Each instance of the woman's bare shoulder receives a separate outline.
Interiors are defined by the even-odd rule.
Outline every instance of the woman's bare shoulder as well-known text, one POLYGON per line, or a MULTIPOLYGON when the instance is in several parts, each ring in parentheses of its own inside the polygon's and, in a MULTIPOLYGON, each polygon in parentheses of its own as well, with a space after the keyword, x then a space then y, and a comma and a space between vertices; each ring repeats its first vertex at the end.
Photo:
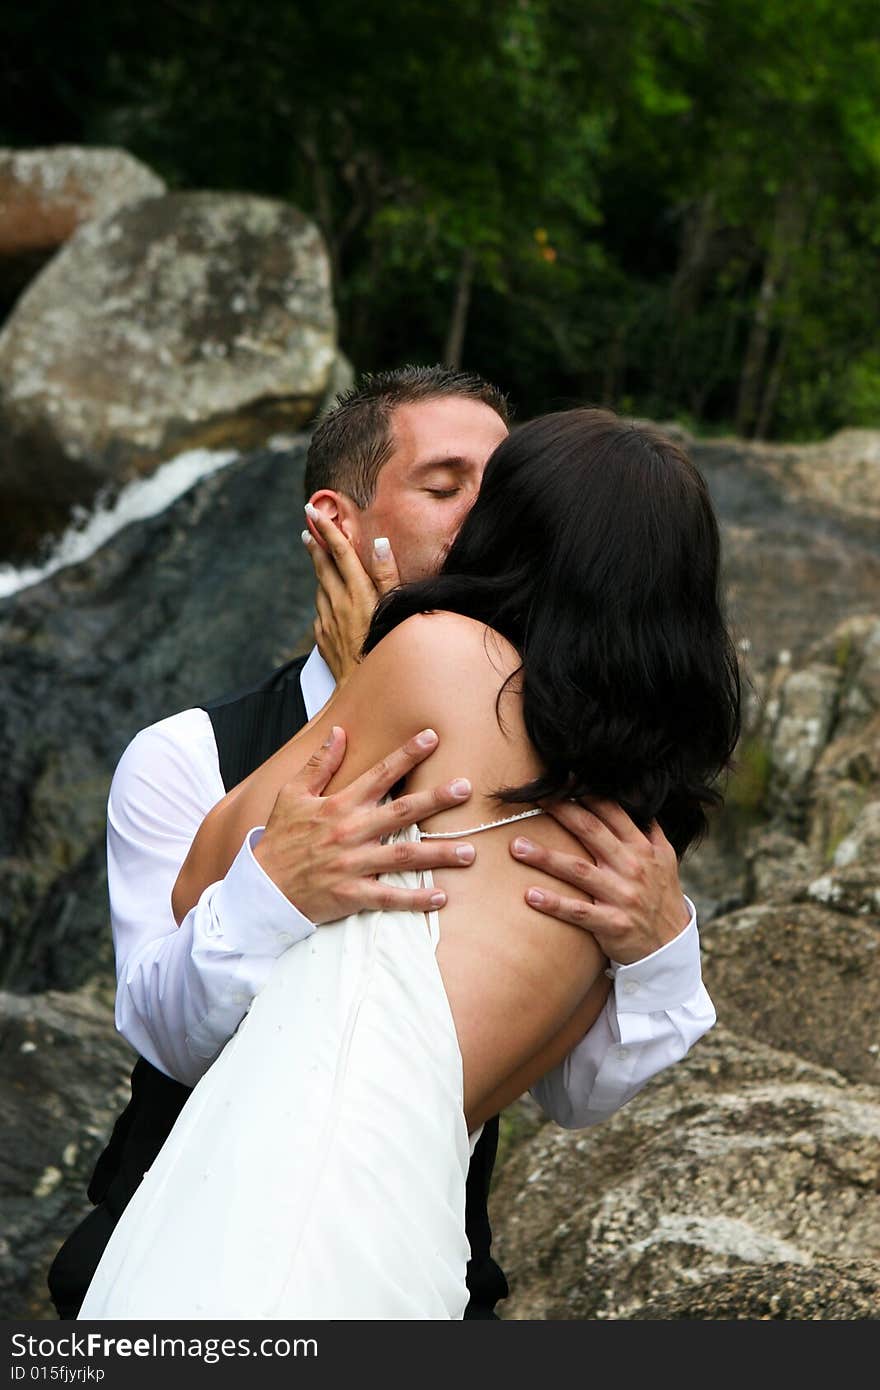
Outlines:
POLYGON ((391 666, 398 672, 416 675, 420 672, 429 672, 433 678, 480 675, 499 684, 519 668, 521 661, 516 648, 504 637, 485 623, 462 614, 445 610, 413 615, 399 624, 378 643, 367 659, 376 665, 391 666))
POLYGON ((504 685, 521 664, 515 648, 486 624, 453 612, 414 615, 399 624, 372 649, 332 700, 332 719, 350 733, 349 771, 355 774, 423 728, 433 728, 439 734, 442 752, 429 760, 432 783, 447 775, 471 775, 479 786, 487 759, 502 763, 502 744, 509 750, 511 737, 525 748, 518 680, 504 685), (502 687, 505 691, 500 707, 495 705, 502 687))

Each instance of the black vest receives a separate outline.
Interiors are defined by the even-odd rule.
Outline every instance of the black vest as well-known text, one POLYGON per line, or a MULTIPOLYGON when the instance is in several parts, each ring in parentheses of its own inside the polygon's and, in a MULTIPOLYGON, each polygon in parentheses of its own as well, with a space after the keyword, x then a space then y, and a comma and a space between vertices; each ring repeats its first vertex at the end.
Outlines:
MULTIPOLYGON (((49 1271, 48 1285, 56 1311, 63 1320, 75 1318, 112 1230, 145 1173, 150 1168, 191 1091, 141 1058, 131 1073, 131 1100, 116 1122, 109 1143, 99 1158, 87 1190, 95 1209, 78 1225, 58 1252, 49 1271)), ((222 779, 227 790, 247 776, 308 721, 299 678, 305 658, 299 657, 276 670, 259 686, 204 706, 211 720, 216 741, 222 779)), ((495 1303, 509 1294, 505 1275, 490 1256, 491 1236, 487 1205, 498 1140, 498 1117, 487 1121, 471 1159, 466 1192, 466 1228, 471 1250, 466 1279, 470 1297, 464 1318, 493 1319, 495 1303)))

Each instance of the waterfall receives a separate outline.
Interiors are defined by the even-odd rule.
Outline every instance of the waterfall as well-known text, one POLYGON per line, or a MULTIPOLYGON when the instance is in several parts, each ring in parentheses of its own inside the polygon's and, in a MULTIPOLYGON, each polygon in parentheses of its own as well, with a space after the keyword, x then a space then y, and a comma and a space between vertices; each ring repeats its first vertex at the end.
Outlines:
POLYGON ((160 466, 152 475, 132 481, 111 497, 104 493, 99 495, 91 509, 79 508, 74 510, 70 525, 52 545, 47 557, 38 564, 24 566, 0 565, 0 600, 37 583, 58 570, 85 560, 116 533, 129 523, 158 515, 199 480, 224 467, 241 456, 234 450, 193 449, 181 453, 160 466))

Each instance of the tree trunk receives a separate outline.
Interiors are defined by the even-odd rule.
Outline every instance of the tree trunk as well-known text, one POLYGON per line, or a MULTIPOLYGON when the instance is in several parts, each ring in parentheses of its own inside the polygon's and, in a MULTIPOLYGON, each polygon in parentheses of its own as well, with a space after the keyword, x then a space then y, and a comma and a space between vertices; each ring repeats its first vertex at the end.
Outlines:
POLYGON ((789 186, 778 194, 771 242, 764 264, 763 278, 753 318, 741 374, 736 416, 736 431, 741 435, 749 434, 755 423, 758 412, 762 373, 765 367, 776 303, 789 270, 791 259, 803 239, 804 225, 804 208, 802 200, 789 186))
POLYGON ((783 374, 783 370, 790 337, 790 326, 786 323, 781 333, 760 405, 753 433, 754 440, 762 440, 766 438, 775 409, 783 374))
POLYGON ((678 263, 670 286, 669 299, 670 339, 659 370, 661 396, 671 399, 690 389, 690 373, 682 359, 688 339, 690 321, 697 311, 709 267, 716 222, 714 193, 709 192, 688 210, 683 226, 678 263))
POLYGON ((615 327, 605 358, 600 393, 600 404, 615 410, 618 394, 622 394, 622 385, 625 374, 626 362, 625 358, 628 325, 621 320, 615 327))
MULTIPOLYGON (((736 369, 734 361, 741 318, 734 308, 744 297, 753 262, 749 262, 744 269, 737 282, 731 289, 729 296, 730 307, 725 315, 724 328, 719 348, 705 363, 703 370, 691 379, 688 395, 690 413, 698 422, 703 418, 707 402, 717 387, 734 376, 736 369)), ((725 385, 724 392, 726 400, 728 389, 725 385)))
MULTIPOLYGON (((370 361, 375 351, 375 307, 372 295, 361 293, 349 302, 349 320, 346 338, 346 350, 355 361, 370 361)), ((373 294, 381 282, 384 248, 378 237, 374 236, 370 239, 368 283, 373 287, 373 294)))
POLYGON ((455 296, 445 344, 443 359, 445 365, 454 370, 460 369, 476 260, 474 252, 468 247, 463 251, 457 279, 455 296))
POLYGON ((688 213, 682 238, 680 256, 670 290, 670 299, 674 327, 682 323, 694 313, 697 307, 706 275, 716 222, 715 215, 715 195, 710 191, 688 213))

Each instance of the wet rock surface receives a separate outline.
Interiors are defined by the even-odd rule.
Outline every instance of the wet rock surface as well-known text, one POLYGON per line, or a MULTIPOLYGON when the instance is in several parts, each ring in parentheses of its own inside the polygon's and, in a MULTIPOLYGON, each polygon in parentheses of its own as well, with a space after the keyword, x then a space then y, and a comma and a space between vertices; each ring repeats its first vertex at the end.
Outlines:
POLYGON ((0 753, 6 769, 7 792, 0 809, 0 942, 4 984, 19 991, 74 987, 113 964, 108 932, 104 846, 106 799, 113 767, 137 729, 200 701, 244 688, 290 657, 310 630, 314 574, 301 542, 303 443, 286 452, 259 452, 206 478, 159 517, 130 525, 85 563, 63 571, 0 604, 0 753))

